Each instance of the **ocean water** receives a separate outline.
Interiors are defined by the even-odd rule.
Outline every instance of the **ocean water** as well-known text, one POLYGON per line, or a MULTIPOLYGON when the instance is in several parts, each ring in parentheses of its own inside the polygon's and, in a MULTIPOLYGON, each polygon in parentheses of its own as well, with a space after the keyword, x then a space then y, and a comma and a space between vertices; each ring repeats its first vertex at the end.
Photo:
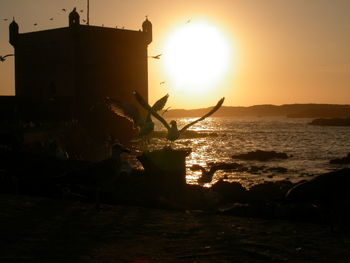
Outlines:
MULTIPOLYGON (((266 181, 289 180, 293 182, 310 179, 316 175, 344 167, 344 165, 333 165, 329 163, 330 159, 345 157, 350 150, 350 127, 313 126, 308 124, 312 119, 303 119, 280 117, 212 117, 198 123, 189 129, 197 133, 207 135, 202 137, 195 138, 191 137, 178 139, 172 147, 177 148, 191 148, 192 152, 186 159, 186 173, 187 183, 198 184, 198 179, 201 175, 201 171, 193 171, 188 168, 197 163, 207 169, 209 163, 225 162, 230 163, 235 162, 243 165, 249 169, 245 171, 225 170, 219 170, 214 174, 212 182, 204 186, 209 186, 221 178, 230 181, 237 181, 248 187, 266 181), (274 151, 286 153, 290 158, 281 160, 273 160, 265 162, 233 159, 232 155, 256 150, 274 151), (287 168, 284 172, 269 171, 277 167, 287 168)), ((153 149, 161 148, 170 143, 163 138, 152 138, 149 147, 153 149)), ((181 118, 176 120, 180 128, 196 118, 181 118)), ((160 123, 156 121, 155 130, 165 130, 160 123)))

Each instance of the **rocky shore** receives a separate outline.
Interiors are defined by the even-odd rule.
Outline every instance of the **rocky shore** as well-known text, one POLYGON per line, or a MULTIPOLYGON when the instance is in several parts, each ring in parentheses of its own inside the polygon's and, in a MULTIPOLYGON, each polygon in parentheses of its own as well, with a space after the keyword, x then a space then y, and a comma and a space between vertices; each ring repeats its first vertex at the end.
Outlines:
MULTIPOLYGON (((230 183, 222 179, 209 188, 186 184, 184 161, 188 151, 165 149, 139 156, 145 170, 134 170, 127 174, 122 173, 115 178, 116 184, 106 186, 87 178, 87 171, 93 172, 95 163, 70 160, 61 160, 53 157, 32 155, 28 153, 2 153, 0 160, 1 197, 0 230, 2 234, 0 262, 225 262, 346 262, 350 254, 349 218, 350 198, 348 191, 350 180, 350 169, 337 170, 297 184, 286 181, 267 182, 246 189, 239 183, 230 183)), ((231 165, 221 164, 220 168, 236 168, 231 165)))

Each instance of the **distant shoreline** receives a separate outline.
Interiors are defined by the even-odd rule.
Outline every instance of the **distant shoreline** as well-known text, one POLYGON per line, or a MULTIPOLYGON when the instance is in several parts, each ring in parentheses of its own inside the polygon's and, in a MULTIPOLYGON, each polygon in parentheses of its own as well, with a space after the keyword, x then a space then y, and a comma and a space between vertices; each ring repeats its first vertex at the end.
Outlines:
MULTIPOLYGON (((272 105, 257 105, 244 107, 240 106, 222 106, 213 116, 219 117, 252 116, 258 117, 271 116, 284 116, 290 118, 350 118, 350 104, 341 105, 343 104, 285 104, 280 106, 272 105)), ((207 112, 209 108, 202 108, 198 109, 192 109, 188 110, 184 109, 176 109, 170 110, 166 113, 165 117, 196 117, 201 116, 207 112)))

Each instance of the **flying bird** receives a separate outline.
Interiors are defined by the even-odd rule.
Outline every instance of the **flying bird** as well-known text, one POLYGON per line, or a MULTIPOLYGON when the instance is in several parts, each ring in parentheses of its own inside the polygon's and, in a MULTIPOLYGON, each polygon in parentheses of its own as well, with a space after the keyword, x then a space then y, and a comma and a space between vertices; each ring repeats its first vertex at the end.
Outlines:
POLYGON ((37 26, 37 23, 34 23, 34 26, 37 26))
MULTIPOLYGON (((132 104, 120 101, 107 97, 105 100, 105 102, 110 109, 116 114, 127 119, 132 122, 135 128, 139 129, 137 137, 142 138, 148 135, 154 131, 154 124, 151 118, 151 114, 152 113, 148 112, 145 118, 142 117, 140 111, 132 104)), ((157 112, 163 109, 168 99, 169 95, 167 94, 153 104, 155 105, 151 107, 154 112, 157 112)))
POLYGON ((169 123, 162 117, 151 107, 149 105, 138 92, 134 91, 134 95, 136 99, 143 108, 144 108, 162 123, 166 129, 167 129, 168 133, 166 138, 172 142, 178 139, 182 133, 188 129, 190 127, 198 122, 203 120, 208 117, 214 113, 221 107, 223 103, 225 98, 224 97, 220 99, 214 107, 206 114, 192 122, 186 125, 179 130, 177 126, 177 122, 173 120, 169 123))
POLYGON ((6 60, 6 57, 14 56, 14 54, 8 54, 4 56, 0 56, 0 61, 3 62, 6 60))
POLYGON ((165 81, 161 81, 163 82, 160 82, 160 85, 165 84, 165 81))
POLYGON ((161 54, 160 54, 153 56, 149 56, 150 58, 157 59, 161 59, 159 58, 163 55, 161 54))
POLYGON ((8 21, 8 19, 6 18, 2 19, 5 21, 8 21))
POLYGON ((66 12, 66 9, 64 8, 62 8, 62 11, 66 12))
POLYGON ((54 19, 52 18, 48 19, 52 21, 54 19))

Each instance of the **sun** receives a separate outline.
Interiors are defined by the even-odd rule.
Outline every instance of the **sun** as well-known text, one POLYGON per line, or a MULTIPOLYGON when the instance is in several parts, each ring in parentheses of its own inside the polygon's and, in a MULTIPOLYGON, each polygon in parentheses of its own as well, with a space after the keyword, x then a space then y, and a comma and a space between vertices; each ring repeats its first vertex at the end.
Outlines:
POLYGON ((183 91, 189 94, 201 94, 206 93, 215 88, 223 80, 229 69, 232 58, 232 48, 222 32, 218 28, 206 21, 199 21, 197 22, 190 22, 174 30, 169 36, 165 43, 163 60, 163 64, 165 73, 171 81, 172 85, 174 89, 183 91))

